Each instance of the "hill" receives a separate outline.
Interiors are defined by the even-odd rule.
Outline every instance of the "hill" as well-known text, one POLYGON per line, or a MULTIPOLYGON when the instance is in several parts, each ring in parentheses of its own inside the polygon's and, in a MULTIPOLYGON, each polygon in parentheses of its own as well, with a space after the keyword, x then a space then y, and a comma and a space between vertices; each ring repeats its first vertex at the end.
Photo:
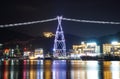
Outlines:
MULTIPOLYGON (((16 45, 20 45, 22 47, 27 47, 32 46, 34 48, 44 48, 45 51, 52 51, 53 49, 54 41, 54 37, 49 38, 43 37, 45 36, 34 37, 18 32, 9 30, 7 29, 0 29, 0 43, 4 44, 4 47, 15 47, 16 45)), ((111 41, 115 40, 120 41, 120 32, 117 32, 119 33, 107 35, 96 38, 97 37, 84 38, 86 37, 81 37, 69 34, 65 34, 64 37, 65 35, 66 45, 67 49, 72 49, 72 45, 79 44, 81 44, 81 41, 96 41, 97 43, 102 45, 104 43, 111 43, 111 41)))

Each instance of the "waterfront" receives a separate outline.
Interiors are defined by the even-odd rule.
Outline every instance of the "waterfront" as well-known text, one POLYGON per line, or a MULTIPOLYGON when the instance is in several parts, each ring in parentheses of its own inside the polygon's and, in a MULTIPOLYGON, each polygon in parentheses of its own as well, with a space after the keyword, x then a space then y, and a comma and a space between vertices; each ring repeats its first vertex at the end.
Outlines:
POLYGON ((73 60, 69 61, 71 60, 6 60, 2 61, 1 59, 0 64, 0 79, 120 79, 120 61, 89 61, 73 60))

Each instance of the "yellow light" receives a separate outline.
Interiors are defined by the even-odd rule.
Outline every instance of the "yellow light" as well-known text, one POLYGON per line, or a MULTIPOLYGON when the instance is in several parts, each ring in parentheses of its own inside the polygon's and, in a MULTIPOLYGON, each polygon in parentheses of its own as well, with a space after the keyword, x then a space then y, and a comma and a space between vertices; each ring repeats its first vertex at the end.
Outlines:
POLYGON ((55 35, 51 32, 43 32, 44 37, 49 38, 55 35))
POLYGON ((30 56, 29 59, 35 59, 35 57, 34 56, 30 56))

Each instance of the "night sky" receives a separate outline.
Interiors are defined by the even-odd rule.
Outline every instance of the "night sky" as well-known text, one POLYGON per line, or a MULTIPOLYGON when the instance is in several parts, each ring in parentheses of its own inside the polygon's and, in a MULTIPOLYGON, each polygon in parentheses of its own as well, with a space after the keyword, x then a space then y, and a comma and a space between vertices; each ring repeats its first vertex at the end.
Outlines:
MULTIPOLYGON (((32 21, 43 20, 57 17, 58 15, 67 18, 80 19, 89 20, 108 21, 120 22, 120 2, 117 2, 120 0, 14 0, 4 0, 4 2, 0 2, 0 25, 12 23, 27 22, 32 21)), ((63 21, 62 24, 63 29, 65 34, 70 34, 87 37, 97 37, 105 35, 112 34, 119 32, 120 32, 120 25, 101 24, 82 23, 66 21, 63 21)), ((4 28, 7 29, 8 29, 24 33, 30 35, 34 36, 38 36, 42 34, 42 32, 47 31, 51 31, 54 33, 55 33, 57 25, 57 21, 54 21, 50 22, 37 24, 27 25, 21 26, 4 28)))

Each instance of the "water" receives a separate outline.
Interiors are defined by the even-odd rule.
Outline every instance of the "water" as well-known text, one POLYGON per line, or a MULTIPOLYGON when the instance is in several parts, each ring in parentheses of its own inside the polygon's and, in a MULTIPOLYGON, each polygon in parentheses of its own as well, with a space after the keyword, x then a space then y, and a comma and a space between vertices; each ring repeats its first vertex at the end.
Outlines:
POLYGON ((7 60, 1 61, 0 59, 0 79, 120 79, 120 61, 86 61, 74 60, 70 61, 66 60, 53 60, 55 61, 49 60, 7 60))

